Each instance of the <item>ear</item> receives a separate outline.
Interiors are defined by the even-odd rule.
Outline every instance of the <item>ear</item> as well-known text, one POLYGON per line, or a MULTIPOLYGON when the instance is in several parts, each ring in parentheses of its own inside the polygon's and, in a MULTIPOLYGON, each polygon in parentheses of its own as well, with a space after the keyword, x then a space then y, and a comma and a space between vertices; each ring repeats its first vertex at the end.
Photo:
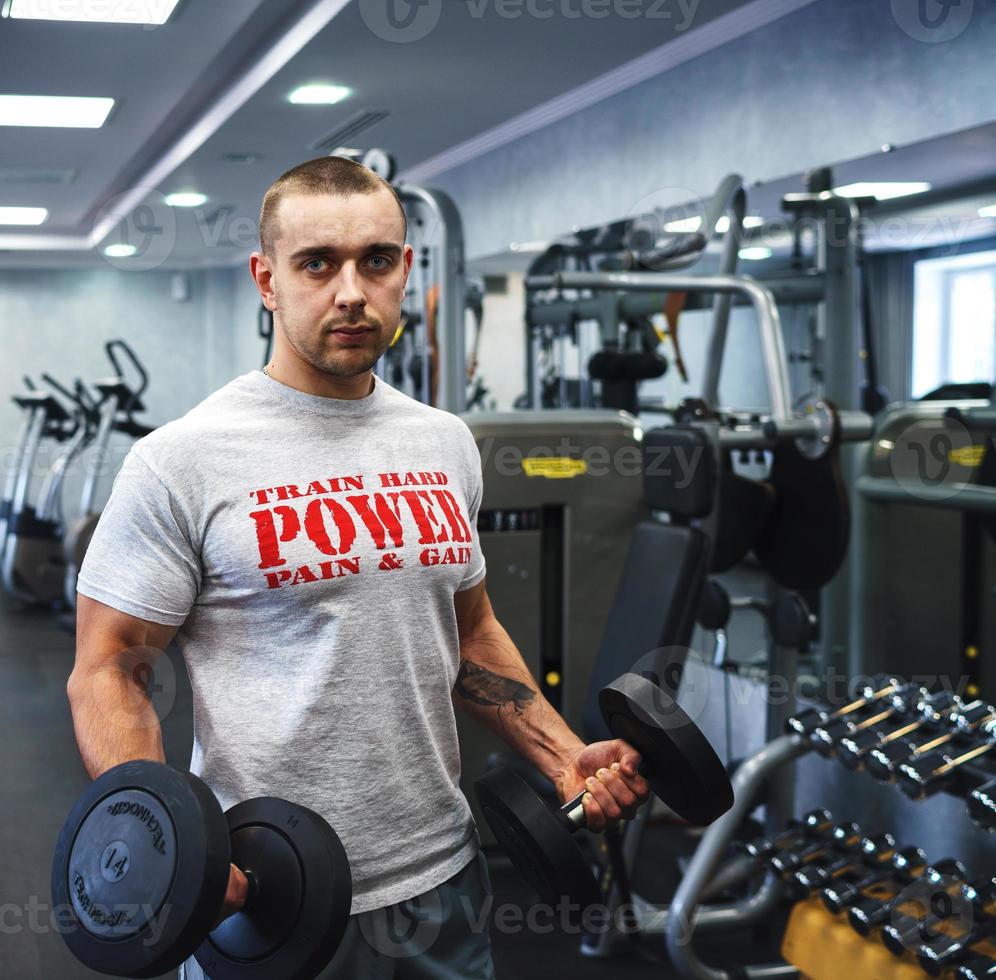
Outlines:
POLYGON ((273 271, 269 261, 265 254, 257 251, 252 253, 249 260, 250 272, 265 307, 272 312, 276 306, 276 299, 273 284, 273 271))
POLYGON ((404 271, 402 289, 404 295, 411 269, 413 264, 414 252, 413 246, 407 243, 404 247, 403 258, 404 271))

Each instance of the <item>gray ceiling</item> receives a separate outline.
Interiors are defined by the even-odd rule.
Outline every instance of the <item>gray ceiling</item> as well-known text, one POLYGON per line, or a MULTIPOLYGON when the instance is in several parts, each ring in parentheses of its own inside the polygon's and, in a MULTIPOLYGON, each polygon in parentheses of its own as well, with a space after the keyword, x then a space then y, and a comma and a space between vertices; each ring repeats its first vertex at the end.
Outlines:
MULTIPOLYGON (((506 0, 442 0, 439 22, 427 36, 411 43, 395 43, 378 36, 363 19, 377 0, 352 1, 171 174, 149 188, 153 230, 163 226, 170 245, 158 264, 179 266, 230 262, 244 251, 263 191, 278 174, 315 154, 312 143, 364 110, 387 110, 388 116, 354 139, 361 145, 389 148, 404 170, 651 50, 676 36, 680 20, 575 16, 583 0, 530 0, 530 8, 554 13, 547 19, 528 16, 523 1, 518 18, 500 14, 517 8, 506 0), (324 80, 351 86, 353 95, 336 106, 291 106, 285 97, 297 84, 324 80), (201 213, 167 213, 159 194, 195 188, 211 198, 201 213), (249 165, 225 162, 226 153, 257 153, 259 162, 249 165)), ((158 28, 0 19, 0 93, 110 96, 120 101, 108 123, 100 130, 0 128, 0 204, 49 207, 50 219, 41 229, 0 229, 0 235, 86 235, 115 199, 136 187, 147 186, 146 174, 208 108, 264 58, 272 42, 310 10, 328 5, 328 0, 183 0, 169 23, 158 28), (70 176, 69 182, 38 183, 70 176)), ((0 259, 6 265, 94 261, 82 254, 7 251, 0 259)), ((694 20, 695 27, 742 5, 747 0, 703 0, 694 20)), ((135 220, 139 231, 150 223, 147 217, 135 220)), ((656 0, 628 0, 650 8, 656 0)))
MULTIPOLYGON (((331 6, 335 0, 183 0, 168 24, 158 28, 0 20, 0 93, 112 96, 119 102, 106 126, 99 130, 0 128, 0 205, 45 206, 51 218, 41 229, 0 229, 0 236, 66 235, 83 238, 119 196, 145 186, 147 209, 133 214, 126 231, 132 241, 147 235, 156 240, 147 264, 167 268, 231 264, 253 247, 259 201, 270 182, 284 170, 317 153, 312 144, 365 110, 386 110, 387 116, 350 141, 351 145, 386 147, 404 171, 661 45, 676 35, 678 21, 571 16, 585 0, 529 0, 533 9, 554 11, 550 18, 500 16, 504 0, 442 0, 438 25, 426 36, 412 43, 394 43, 376 34, 363 19, 377 0, 350 2, 261 87, 223 121, 197 149, 177 155, 177 166, 150 185, 148 175, 203 116, 264 63, 274 43, 302 18, 331 6), (297 84, 324 80, 351 86, 353 95, 336 106, 291 106, 285 97, 297 84), (209 195, 209 204, 194 212, 166 208, 161 195, 176 190, 197 190, 209 195), (258 161, 249 165, 225 160, 230 153, 253 153, 258 161)), ((996 153, 996 126, 851 163, 835 162, 839 179, 927 179, 940 189, 971 182, 989 172, 996 153)), ((0 251, 0 266, 91 264, 107 261, 91 251, 0 251)), ((751 190, 752 211, 775 219, 782 192, 799 189, 798 175, 751 190)), ((701 0, 695 27, 743 5, 746 0, 701 0)), ((657 0, 629 0, 647 7, 657 0)), ((974 218, 971 201, 962 210, 974 218)))

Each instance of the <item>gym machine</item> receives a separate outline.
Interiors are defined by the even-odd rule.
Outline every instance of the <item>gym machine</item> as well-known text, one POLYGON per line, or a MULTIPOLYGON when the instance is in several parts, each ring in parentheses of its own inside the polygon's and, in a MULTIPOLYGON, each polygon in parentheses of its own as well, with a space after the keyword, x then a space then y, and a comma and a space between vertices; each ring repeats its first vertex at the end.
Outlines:
MULTIPOLYGON (((634 424, 634 443, 641 442, 645 458, 640 476, 649 484, 652 468, 662 488, 647 501, 650 510, 670 515, 669 523, 658 520, 658 526, 702 535, 711 560, 693 574, 701 578, 707 567, 732 567, 752 548, 761 554, 769 575, 787 592, 825 585, 838 570, 846 553, 849 528, 846 496, 839 479, 839 455, 842 443, 868 439, 872 419, 862 412, 838 412, 830 402, 815 401, 798 414, 792 410, 787 365, 777 306, 769 289, 738 275, 703 277, 643 272, 607 273, 566 272, 527 279, 527 290, 605 292, 609 298, 553 302, 598 305, 614 318, 636 294, 680 290, 694 295, 745 296, 755 309, 771 408, 766 414, 716 411, 703 399, 690 400, 676 412, 676 425, 640 435, 630 414, 605 410, 561 410, 522 412, 489 420, 486 415, 468 418, 485 462, 485 490, 480 537, 491 568, 515 568, 521 548, 510 534, 500 562, 490 553, 491 499, 500 499, 503 525, 506 514, 525 515, 534 496, 547 493, 547 480, 536 480, 528 459, 502 473, 492 473, 486 436, 515 443, 529 429, 555 423, 573 429, 573 450, 535 461, 557 473, 561 484, 584 481, 586 430, 600 418, 634 424), (725 463, 730 454, 745 450, 772 452, 774 459, 770 488, 735 476, 725 463), (680 461, 690 462, 687 484, 679 480, 680 461), (806 533, 815 526, 820 532, 815 540, 806 533), (496 428, 484 432, 490 420, 496 428)), ((607 841, 612 872, 603 882, 610 906, 633 903, 638 931, 653 935, 671 915, 630 893, 628 877, 635 864, 649 808, 644 808, 621 840, 607 841)), ((758 604, 771 626, 770 674, 793 678, 795 650, 807 641, 813 620, 797 596, 776 594, 769 605, 758 604)), ((734 906, 720 906, 702 913, 717 926, 758 921, 769 907, 766 893, 734 906)), ((765 799, 769 824, 785 818, 793 803, 789 770, 768 781, 765 799)), ((725 348, 727 303, 716 302, 707 378, 718 380, 725 348)), ((509 630, 522 650, 534 652, 530 667, 550 656, 551 646, 509 630)), ((687 580, 670 601, 693 608, 699 587, 687 580)), ((792 704, 773 705, 768 730, 777 735, 792 704)), ((644 577, 663 577, 674 562, 662 554, 659 566, 644 568, 644 577)), ((608 935, 587 946, 588 955, 607 955, 612 939, 608 935)), ((504 582, 492 573, 491 590, 497 611, 504 598, 504 582)), ((742 801, 741 820, 762 797, 756 784, 750 801, 742 801)), ((681 666, 690 639, 686 638, 669 663, 681 666)), ((647 610, 631 607, 631 633, 647 610)), ((516 515, 515 528, 538 530, 516 515)), ((666 654, 651 641, 642 653, 666 654)), ((570 555, 560 542, 546 553, 570 555)), ((618 480, 621 467, 613 467, 610 479, 618 480)), ((577 651, 570 645, 569 669, 577 651)), ((541 531, 535 546, 543 548, 541 531)), ((586 674, 598 665, 588 662, 586 674)))
POLYGON ((992 439, 996 429, 996 411, 991 403, 965 400, 904 403, 891 406, 879 423, 865 469, 856 484, 863 503, 865 532, 859 564, 861 598, 865 604, 863 649, 867 651, 869 669, 902 671, 908 675, 941 675, 969 699, 996 694, 996 600, 996 457, 992 439))
MULTIPOLYGON (((488 591, 496 614, 520 650, 541 691, 576 731, 582 725, 585 703, 603 629, 609 617, 614 589, 623 572, 631 533, 643 514, 640 434, 635 419, 619 411, 556 411, 503 413, 477 412, 464 415, 481 453, 484 488, 478 516, 479 539, 488 565, 488 591)), ((490 755, 507 747, 498 737, 460 715, 457 719, 462 761, 462 788, 479 818, 471 783, 485 768, 490 755)), ((485 844, 492 843, 484 821, 478 821, 485 844)))
POLYGON ((95 422, 95 431, 85 479, 75 519, 67 526, 63 541, 64 573, 61 592, 69 609, 75 609, 78 574, 100 515, 96 507, 97 492, 101 479, 105 477, 111 436, 114 431, 138 440, 154 430, 135 418, 135 414, 146 411, 142 399, 149 382, 148 373, 136 354, 125 341, 118 339, 107 342, 105 352, 114 370, 114 375, 92 382, 100 397, 91 407, 95 422), (125 362, 129 364, 136 380, 128 381, 125 362))
POLYGON ((46 373, 42 379, 72 407, 68 410, 56 397, 32 390, 14 399, 28 414, 14 469, 8 475, 9 518, 0 563, 0 583, 9 594, 23 603, 57 608, 74 606, 77 572, 99 516, 92 510, 98 484, 104 476, 111 433, 117 431, 138 439, 153 430, 134 419, 134 413, 145 410, 140 397, 148 383, 148 376, 133 351, 122 339, 108 342, 104 347, 117 375, 93 383, 97 396, 79 379, 71 392, 46 373), (68 523, 63 513, 66 480, 72 469, 84 457, 88 464, 79 509, 73 521, 68 523), (33 504, 31 500, 32 477, 42 440, 47 436, 64 445, 46 471, 33 504), (125 380, 122 354, 140 378, 134 390, 125 380))
MULTIPOLYGON (((15 598, 23 602, 54 601, 60 593, 63 568, 58 550, 59 541, 58 524, 59 493, 67 464, 77 455, 88 436, 85 406, 56 382, 56 391, 69 396, 70 404, 75 404, 75 411, 70 410, 52 394, 30 388, 12 399, 24 411, 24 421, 13 466, 8 473, 4 495, 0 547, 0 584, 15 598), (41 447, 45 440, 66 444, 66 450, 58 455, 42 484, 36 502, 32 501, 31 489, 41 447)), ((45 375, 46 382, 52 384, 54 380, 45 375)))
MULTIPOLYGON (((647 319, 669 307, 669 297, 660 291, 651 294, 601 293, 589 298, 564 298, 562 289, 586 289, 585 284, 569 285, 557 277, 570 274, 563 269, 573 257, 577 275, 590 270, 593 255, 604 256, 599 268, 620 264, 614 256, 624 249, 627 265, 637 270, 680 270, 698 264, 705 254, 711 235, 703 231, 668 232, 666 216, 656 211, 627 222, 580 235, 576 245, 556 244, 532 263, 526 280, 527 298, 525 318, 527 361, 525 407, 535 410, 546 407, 615 408, 638 414, 638 382, 663 375, 668 365, 657 352, 659 338, 647 319), (576 349, 580 375, 574 383, 568 378, 568 349, 576 349), (590 324, 596 326, 596 337, 591 336, 590 324)), ((746 208, 746 194, 741 176, 726 176, 706 205, 702 229, 714 229, 723 217, 729 223, 723 239, 719 276, 732 275, 736 270, 746 208)), ((713 303, 713 344, 725 340, 731 301, 729 293, 718 292, 713 303)), ((709 373, 703 384, 705 399, 714 405, 719 376, 709 373)), ((671 335, 679 368, 683 370, 675 325, 678 311, 674 313, 671 335)), ((677 279, 672 284, 674 293, 687 293, 677 279)))

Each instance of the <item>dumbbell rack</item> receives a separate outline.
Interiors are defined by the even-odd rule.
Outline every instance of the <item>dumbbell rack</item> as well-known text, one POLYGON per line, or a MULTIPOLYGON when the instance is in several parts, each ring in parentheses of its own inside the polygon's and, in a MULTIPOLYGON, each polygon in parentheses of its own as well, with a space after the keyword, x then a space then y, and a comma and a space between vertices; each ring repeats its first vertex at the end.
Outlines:
POLYGON ((926 853, 915 847, 899 848, 889 833, 863 837, 855 825, 814 826, 813 820, 784 832, 779 840, 755 842, 753 847, 787 883, 795 902, 781 951, 806 977, 832 976, 912 978, 924 974, 972 978, 996 974, 996 877, 977 877, 957 861, 949 858, 928 864, 926 853))
MULTIPOLYGON (((733 777, 736 805, 705 833, 670 906, 654 921, 648 921, 646 932, 664 931, 670 960, 682 975, 703 980, 726 980, 731 974, 707 966, 693 949, 691 933, 757 922, 777 908, 784 894, 784 883, 773 869, 767 867, 762 885, 748 898, 731 906, 703 908, 700 903, 723 888, 748 880, 759 871, 756 860, 742 858, 722 866, 734 835, 755 804, 759 789, 769 778, 816 749, 821 740, 812 738, 812 730, 796 731, 789 722, 790 733, 772 740, 740 766, 733 777)), ((974 753, 971 736, 960 736, 958 756, 971 752, 974 757, 951 773, 941 786, 945 792, 967 796, 972 803, 972 816, 987 829, 993 830, 992 811, 993 782, 996 769, 988 751, 981 751, 983 742, 980 736, 974 753)), ((781 963, 744 968, 745 975, 753 977, 796 976, 797 967, 781 963)), ((824 745, 823 755, 834 755, 833 745, 824 745)), ((868 698, 864 708, 874 703, 875 698, 868 698)), ((949 723, 957 727, 954 717, 949 723)), ((822 715, 831 715, 828 708, 822 715)))

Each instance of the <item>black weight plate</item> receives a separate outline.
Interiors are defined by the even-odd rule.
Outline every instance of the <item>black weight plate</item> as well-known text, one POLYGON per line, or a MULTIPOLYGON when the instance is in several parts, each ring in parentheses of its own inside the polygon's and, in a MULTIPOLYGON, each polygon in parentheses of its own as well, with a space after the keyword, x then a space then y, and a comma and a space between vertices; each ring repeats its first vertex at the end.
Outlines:
POLYGON ((133 761, 111 769, 88 787, 68 815, 57 842, 52 877, 53 902, 67 928, 62 934, 73 955, 92 969, 112 975, 139 977, 156 976, 173 969, 191 955, 211 925, 222 902, 228 877, 229 849, 227 826, 218 802, 201 779, 152 761, 133 761))
POLYGON ((578 912, 598 902, 600 895, 594 876, 569 827, 517 773, 506 769, 496 768, 484 773, 474 784, 478 802, 498 843, 520 873, 545 903, 555 907, 565 898, 578 907, 578 912))
POLYGON ((707 826, 732 807, 734 800, 732 785, 724 766, 699 728, 667 693, 643 676, 628 672, 603 689, 599 696, 600 709, 608 727, 615 737, 625 740, 639 752, 643 760, 641 770, 656 795, 679 816, 696 826, 707 826))
POLYGON ((213 980, 310 980, 322 971, 337 949, 348 922, 352 899, 352 884, 348 861, 341 843, 326 821, 309 809, 275 798, 257 798, 236 805, 226 813, 232 844, 232 862, 258 879, 258 892, 240 912, 226 919, 208 936, 196 954, 197 962, 213 980))

